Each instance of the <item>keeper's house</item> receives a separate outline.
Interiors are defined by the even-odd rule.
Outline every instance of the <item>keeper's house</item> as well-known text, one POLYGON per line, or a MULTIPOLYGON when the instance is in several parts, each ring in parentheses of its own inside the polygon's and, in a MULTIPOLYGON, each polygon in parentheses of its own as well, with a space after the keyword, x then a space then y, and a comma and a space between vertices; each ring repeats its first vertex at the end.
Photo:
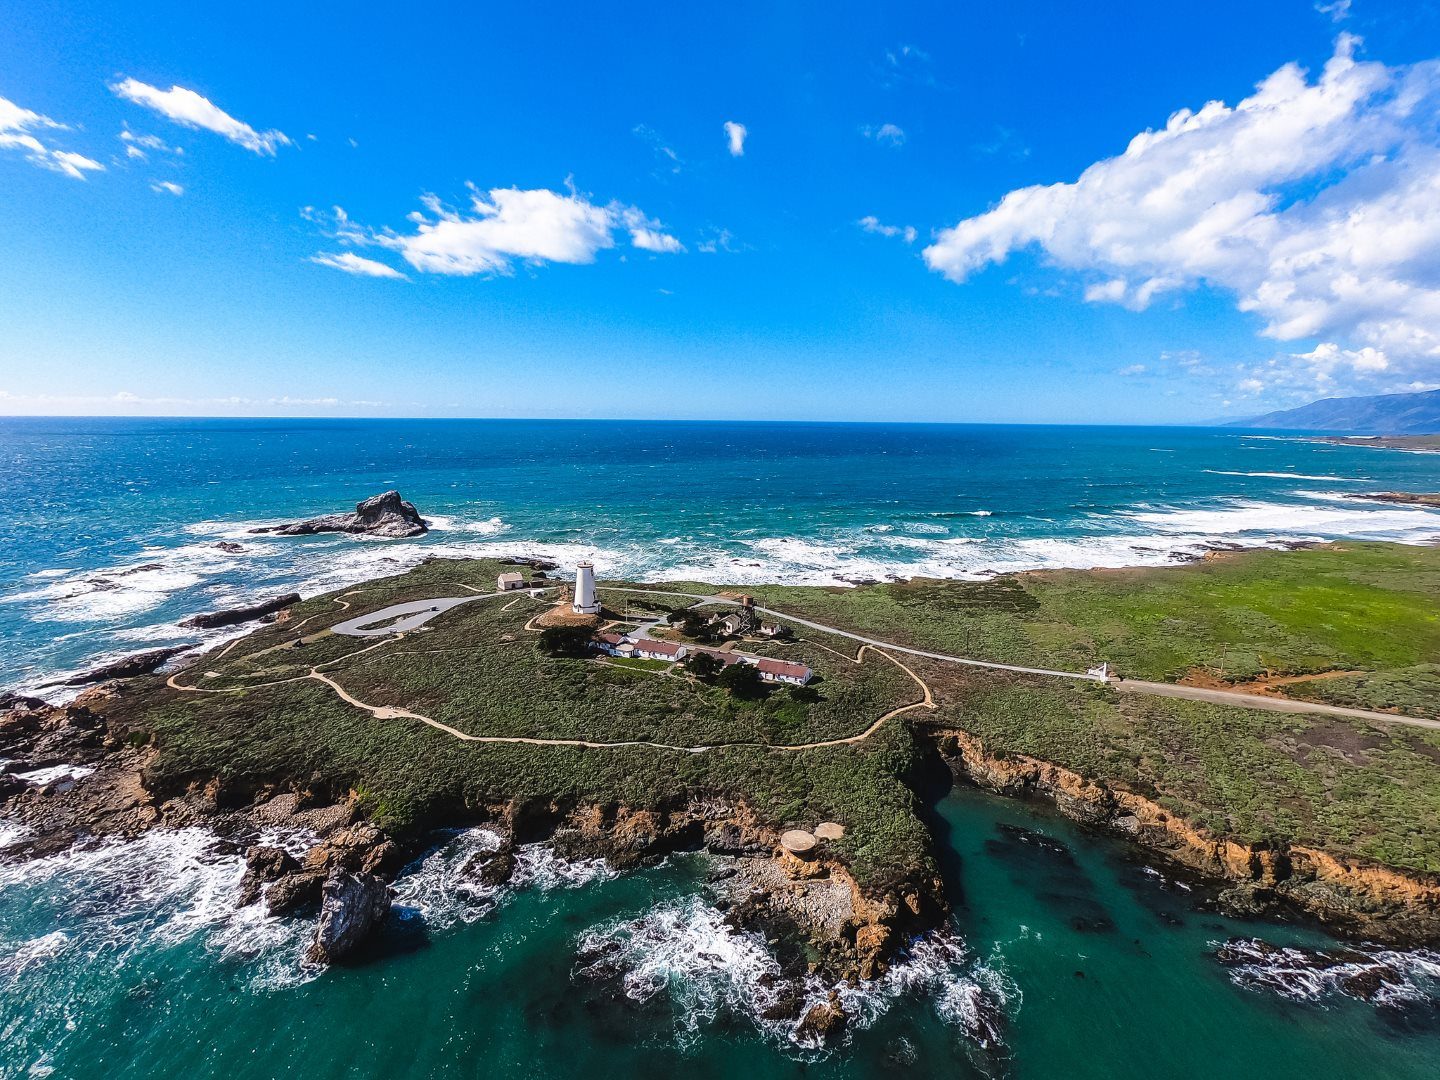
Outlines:
POLYGON ((754 661, 761 677, 765 682, 780 683, 804 687, 811 679, 814 673, 808 666, 798 663, 761 657, 754 661))
POLYGON ((681 644, 645 638, 641 638, 634 641, 632 655, 638 658, 658 660, 674 662, 684 658, 689 650, 681 644))

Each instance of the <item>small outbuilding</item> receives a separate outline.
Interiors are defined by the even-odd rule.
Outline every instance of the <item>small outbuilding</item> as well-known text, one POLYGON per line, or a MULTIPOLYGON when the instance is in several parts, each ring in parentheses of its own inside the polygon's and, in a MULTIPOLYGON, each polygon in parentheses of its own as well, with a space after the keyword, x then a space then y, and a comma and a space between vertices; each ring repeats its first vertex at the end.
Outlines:
POLYGON ((781 683, 797 686, 805 686, 813 676, 812 670, 804 664, 767 658, 760 658, 755 662, 763 681, 774 683, 781 683))
POLYGON ((502 592, 522 589, 526 587, 526 580, 522 572, 505 572, 497 576, 497 589, 502 592))

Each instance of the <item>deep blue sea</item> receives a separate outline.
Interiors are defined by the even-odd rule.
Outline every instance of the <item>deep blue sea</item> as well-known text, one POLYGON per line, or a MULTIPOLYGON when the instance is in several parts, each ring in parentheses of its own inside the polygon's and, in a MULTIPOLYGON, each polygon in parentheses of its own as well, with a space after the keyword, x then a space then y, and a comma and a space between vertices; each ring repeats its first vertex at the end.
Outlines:
POLYGON ((184 616, 296 589, 307 594, 354 582, 436 554, 536 554, 567 564, 593 558, 601 574, 724 582, 836 583, 901 576, 968 577, 1009 570, 1166 563, 1220 541, 1253 544, 1346 537, 1419 541, 1440 536, 1440 512, 1356 501, 1355 493, 1385 489, 1440 491, 1440 455, 1333 446, 1227 429, 762 423, 410 420, 48 419, 0 419, 0 687, 24 688, 108 656, 195 638, 175 625, 184 616), (392 486, 417 505, 436 528, 415 541, 252 536, 256 525, 338 511, 392 486))
MULTIPOLYGON (((310 925, 235 905, 242 859, 202 829, 153 832, 132 843, 89 844, 31 863, 0 865, 0 1077, 226 1078, 483 1077, 1095 1077, 1430 1078, 1440 1074, 1440 954, 1369 951, 1363 962, 1316 931, 1220 918, 1197 907, 1193 891, 1131 849, 1027 804, 956 789, 936 807, 936 840, 956 916, 877 985, 840 989, 853 1022, 840 1045, 824 1051, 798 1046, 788 1025, 761 1017, 770 957, 761 939, 729 933, 706 899, 704 857, 688 855, 631 875, 557 860, 543 845, 524 849, 516 880, 495 891, 459 879, 484 830, 450 835, 398 879, 398 910, 362 964, 323 972, 299 964, 310 925), (1390 967, 1383 1000, 1363 1003, 1344 991, 1357 962, 1390 967), (1332 949, 1335 965, 1317 972, 1300 947, 1332 949)), ((1422 542, 1440 537, 1440 513, 1357 501, 1355 493, 1386 489, 1440 491, 1440 456, 1320 445, 1293 438, 1204 429, 627 422, 0 419, 0 687, 25 688, 106 657, 195 638, 177 625, 184 616, 294 589, 313 594, 440 554, 538 554, 568 564, 591 557, 605 576, 831 583, 914 575, 965 577, 1037 567, 1163 564, 1217 545, 1353 537, 1422 542), (335 511, 395 486, 436 525, 420 540, 253 536, 254 526, 335 511)), ((0 818, 0 847, 21 832, 0 818)))

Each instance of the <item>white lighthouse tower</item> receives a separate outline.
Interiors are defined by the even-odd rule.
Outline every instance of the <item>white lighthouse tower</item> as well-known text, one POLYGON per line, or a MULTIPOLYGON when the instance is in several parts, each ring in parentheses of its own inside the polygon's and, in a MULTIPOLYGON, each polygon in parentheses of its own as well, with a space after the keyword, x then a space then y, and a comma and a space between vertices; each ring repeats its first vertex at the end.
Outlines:
POLYGON ((591 562, 585 561, 578 564, 577 569, 572 610, 577 614, 592 615, 600 613, 602 609, 596 593, 594 578, 594 568, 591 562))

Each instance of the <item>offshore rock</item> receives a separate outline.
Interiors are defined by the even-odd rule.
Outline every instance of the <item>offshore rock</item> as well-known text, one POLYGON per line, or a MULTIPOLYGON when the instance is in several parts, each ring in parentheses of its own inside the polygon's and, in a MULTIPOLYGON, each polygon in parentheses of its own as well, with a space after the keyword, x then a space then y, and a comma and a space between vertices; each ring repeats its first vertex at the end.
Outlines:
POLYGON ((306 954, 307 962, 317 964, 333 963, 351 953, 370 936, 386 917, 391 905, 391 891, 384 879, 372 874, 356 874, 337 868, 331 871, 323 885, 321 911, 314 938, 306 954))
POLYGON ((233 625, 262 618, 300 602, 301 598, 297 592, 283 595, 252 605, 192 616, 181 621, 180 626, 206 629, 233 625))
POLYGON ((252 529, 252 533, 270 533, 289 536, 333 532, 368 535, 386 538, 403 538, 421 535, 428 531, 428 525, 412 504, 404 500, 398 491, 391 490, 358 503, 354 513, 329 515, 283 525, 252 529))
MULTIPOLYGON (((180 646, 143 651, 67 678, 43 684, 44 687, 65 686, 80 686, 117 679, 135 677, 152 673, 171 658, 194 647, 192 646, 180 646)), ((0 708, 5 708, 5 704, 0 704, 0 708)))

